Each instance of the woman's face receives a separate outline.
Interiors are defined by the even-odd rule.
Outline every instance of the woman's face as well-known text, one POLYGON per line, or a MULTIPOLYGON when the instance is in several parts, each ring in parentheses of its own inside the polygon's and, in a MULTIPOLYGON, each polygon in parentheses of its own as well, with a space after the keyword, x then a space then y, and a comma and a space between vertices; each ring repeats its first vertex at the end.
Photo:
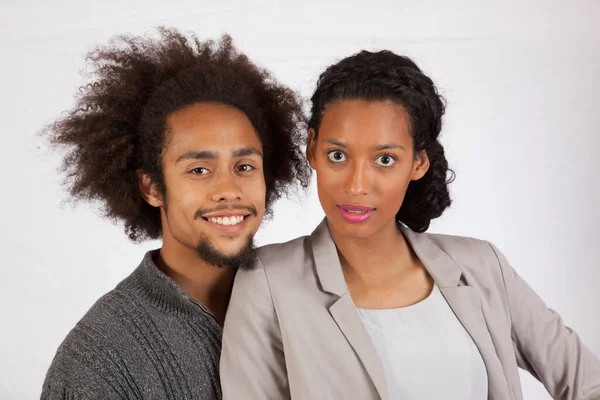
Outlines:
POLYGON ((410 134, 410 123, 408 115, 402 106, 390 101, 344 100, 327 105, 316 139, 313 130, 309 131, 307 154, 309 163, 316 172, 319 199, 328 219, 329 229, 337 234, 362 239, 371 238, 390 229, 397 230, 395 217, 402 204, 409 183, 422 177, 430 165, 425 151, 415 154, 413 140, 410 134))

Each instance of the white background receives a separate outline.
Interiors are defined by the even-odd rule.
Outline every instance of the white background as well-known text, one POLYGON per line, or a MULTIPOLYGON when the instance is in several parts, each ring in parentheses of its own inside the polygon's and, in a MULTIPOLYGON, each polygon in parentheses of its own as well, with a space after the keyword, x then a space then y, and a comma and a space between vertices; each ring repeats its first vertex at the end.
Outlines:
MULTIPOLYGON (((144 33, 161 24, 194 31, 204 39, 229 31, 242 51, 273 71, 280 80, 309 96, 319 72, 333 61, 359 50, 388 48, 411 57, 432 77, 449 102, 443 137, 450 163, 458 175, 451 191, 455 202, 443 217, 432 225, 431 231, 487 238, 500 247, 518 271, 582 338, 596 355, 600 355, 600 244, 600 162, 597 156, 600 146, 600 1, 404 1, 271 1, 127 0, 82 1, 2 0, 0 7, 0 137, 1 205, 0 330, 0 399, 26 399, 39 397, 44 376, 59 343, 94 301, 132 271, 146 250, 159 244, 132 245, 119 227, 101 219, 94 206, 60 206, 67 199, 57 172, 59 159, 36 134, 42 126, 72 106, 76 88, 84 82, 77 72, 84 67, 83 56, 95 44, 102 43, 116 33, 144 33)), ((323 215, 313 189, 304 197, 280 202, 273 221, 262 226, 258 243, 281 241, 310 232, 323 215)), ((541 385, 523 373, 525 399, 549 399, 541 385)))

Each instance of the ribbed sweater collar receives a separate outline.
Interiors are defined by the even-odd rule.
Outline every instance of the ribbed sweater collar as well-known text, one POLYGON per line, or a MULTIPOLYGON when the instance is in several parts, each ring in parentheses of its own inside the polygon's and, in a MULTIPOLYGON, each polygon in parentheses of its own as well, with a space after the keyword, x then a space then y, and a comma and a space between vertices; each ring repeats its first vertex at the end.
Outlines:
POLYGON ((123 290, 131 292, 147 301, 157 308, 172 314, 189 318, 199 318, 212 320, 216 326, 220 327, 214 320, 190 295, 177 285, 174 281, 158 268, 153 259, 158 255, 159 250, 153 250, 146 253, 140 264, 132 274, 117 286, 117 290, 123 290))

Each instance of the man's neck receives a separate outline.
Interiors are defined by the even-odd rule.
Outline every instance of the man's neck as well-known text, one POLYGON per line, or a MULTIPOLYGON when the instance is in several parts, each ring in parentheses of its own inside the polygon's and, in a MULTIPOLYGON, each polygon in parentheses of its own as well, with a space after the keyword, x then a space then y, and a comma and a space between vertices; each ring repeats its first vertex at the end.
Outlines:
POLYGON ((227 308, 231 294, 235 272, 234 268, 219 268, 207 263, 199 258, 194 250, 179 243, 175 244, 165 241, 155 262, 157 266, 179 286, 195 300, 208 308, 219 323, 223 325, 227 308))

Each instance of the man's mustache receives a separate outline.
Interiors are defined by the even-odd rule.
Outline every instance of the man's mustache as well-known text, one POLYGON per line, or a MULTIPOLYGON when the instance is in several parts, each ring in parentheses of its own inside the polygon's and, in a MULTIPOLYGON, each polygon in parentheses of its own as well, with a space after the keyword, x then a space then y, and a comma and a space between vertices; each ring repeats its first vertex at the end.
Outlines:
POLYGON ((212 208, 208 209, 206 208, 197 210, 194 215, 194 219, 202 218, 203 215, 211 213, 217 213, 221 211, 243 210, 249 212, 252 216, 257 216, 257 210, 254 206, 250 205, 246 206, 236 205, 225 205, 212 208))

